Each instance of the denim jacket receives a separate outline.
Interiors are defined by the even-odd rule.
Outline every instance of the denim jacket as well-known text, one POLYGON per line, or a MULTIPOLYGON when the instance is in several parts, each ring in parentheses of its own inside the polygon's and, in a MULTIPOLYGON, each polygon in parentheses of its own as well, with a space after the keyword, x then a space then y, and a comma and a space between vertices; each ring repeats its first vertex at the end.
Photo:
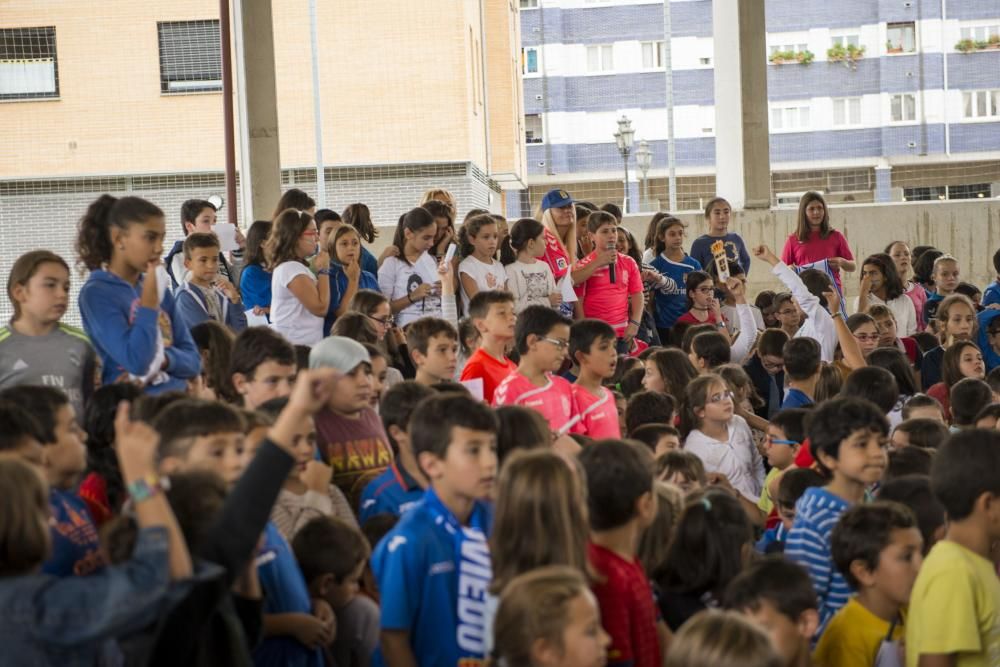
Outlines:
POLYGON ((99 656, 107 654, 109 640, 141 628, 154 620, 161 608, 160 604, 169 583, 168 535, 164 527, 140 529, 132 559, 118 566, 109 567, 91 576, 58 578, 39 573, 18 576, 0 577, 0 644, 3 664, 31 667, 46 665, 69 667, 95 665, 99 656))

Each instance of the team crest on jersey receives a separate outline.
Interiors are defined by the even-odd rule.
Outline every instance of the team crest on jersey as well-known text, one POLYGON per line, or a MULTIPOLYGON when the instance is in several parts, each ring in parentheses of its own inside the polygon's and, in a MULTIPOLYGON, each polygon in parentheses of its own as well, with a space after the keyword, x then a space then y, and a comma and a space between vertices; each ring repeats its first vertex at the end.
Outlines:
POLYGON ((567 260, 563 257, 557 257, 556 260, 556 266, 560 271, 565 270, 568 266, 567 260))

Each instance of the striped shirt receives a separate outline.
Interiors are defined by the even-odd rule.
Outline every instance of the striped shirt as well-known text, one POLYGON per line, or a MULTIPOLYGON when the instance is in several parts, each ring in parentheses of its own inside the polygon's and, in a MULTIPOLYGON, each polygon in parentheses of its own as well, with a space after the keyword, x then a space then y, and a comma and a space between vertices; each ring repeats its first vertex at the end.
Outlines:
POLYGON ((808 488, 796 504, 796 517, 786 540, 785 554, 789 559, 803 566, 808 572, 813 582, 818 597, 820 621, 814 640, 818 639, 835 613, 847 603, 852 591, 843 576, 834 566, 831 553, 830 535, 839 518, 850 506, 849 502, 821 487, 808 488))

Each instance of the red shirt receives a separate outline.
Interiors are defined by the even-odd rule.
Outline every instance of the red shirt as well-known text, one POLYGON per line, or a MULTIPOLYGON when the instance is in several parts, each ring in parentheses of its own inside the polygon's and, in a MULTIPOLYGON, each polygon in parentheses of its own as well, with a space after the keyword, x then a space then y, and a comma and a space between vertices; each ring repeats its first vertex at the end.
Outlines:
POLYGON ((572 389, 579 410, 585 434, 593 439, 621 438, 621 431, 618 418, 617 407, 614 397, 607 388, 601 387, 601 396, 594 396, 590 391, 578 384, 573 384, 572 389))
MULTIPOLYGON (((585 281, 575 287, 576 293, 583 306, 584 317, 598 319, 606 322, 614 328, 617 336, 622 337, 629 323, 630 311, 629 297, 634 294, 643 292, 643 286, 640 272, 634 260, 625 254, 618 253, 615 268, 615 282, 611 283, 609 267, 605 266, 600 268, 585 281)), ((596 250, 582 259, 576 264, 576 268, 585 267, 596 258, 596 250)))
MULTIPOLYGON (((718 325, 720 322, 713 311, 709 310, 708 313, 708 318, 704 321, 699 321, 694 315, 692 310, 689 310, 676 320, 679 323, 685 323, 693 325, 708 324, 718 325)), ((724 317, 722 321, 724 322, 724 317)))
POLYGON ((657 612, 651 587, 638 559, 628 560, 605 548, 594 544, 588 544, 588 554, 590 562, 599 576, 591 587, 600 607, 602 625, 611 638, 611 643, 608 649, 608 663, 631 663, 635 667, 661 667, 661 657, 656 625, 657 621, 657 612))
POLYGON ((559 433, 582 433, 583 429, 578 408, 571 384, 563 378, 547 373, 547 383, 541 387, 537 386, 521 373, 515 372, 507 376, 494 393, 492 406, 515 405, 532 408, 541 414, 548 422, 552 431, 559 433))
MULTIPOLYGON (((850 260, 854 259, 846 238, 838 230, 832 230, 826 239, 821 238, 818 231, 811 231, 809 238, 806 242, 801 242, 794 233, 789 236, 782 252, 781 259, 785 264, 799 266, 837 257, 850 260)), ((841 286, 840 270, 833 270, 834 276, 837 286, 841 286)))
POLYGON ((950 423, 952 418, 950 410, 950 388, 943 382, 939 382, 928 388, 927 395, 937 399, 941 404, 945 421, 950 423))
POLYGON ((479 378, 483 379, 483 398, 486 403, 492 404, 495 390, 504 379, 517 369, 517 364, 506 358, 499 360, 482 348, 478 348, 469 358, 463 368, 460 378, 463 381, 479 378))
POLYGON ((563 245, 557 236, 546 227, 544 234, 546 249, 544 255, 540 258, 548 264, 557 283, 568 273, 571 265, 570 257, 563 245))

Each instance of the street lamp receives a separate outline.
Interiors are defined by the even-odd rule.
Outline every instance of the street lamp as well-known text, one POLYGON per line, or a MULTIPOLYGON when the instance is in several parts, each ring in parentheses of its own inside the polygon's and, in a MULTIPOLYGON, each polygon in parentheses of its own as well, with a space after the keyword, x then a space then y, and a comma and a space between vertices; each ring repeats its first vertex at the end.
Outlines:
POLYGON ((647 175, 652 163, 652 152, 646 140, 641 140, 638 145, 635 151, 635 156, 638 167, 642 174, 643 183, 642 200, 640 203, 640 210, 642 210, 642 205, 644 201, 648 206, 649 200, 649 192, 647 175))
POLYGON ((623 159, 625 175, 624 184, 624 193, 623 209, 625 213, 629 213, 629 191, 628 168, 628 158, 633 146, 634 136, 634 130, 631 125, 631 121, 624 115, 617 121, 618 125, 618 130, 614 135, 619 152, 623 159))

